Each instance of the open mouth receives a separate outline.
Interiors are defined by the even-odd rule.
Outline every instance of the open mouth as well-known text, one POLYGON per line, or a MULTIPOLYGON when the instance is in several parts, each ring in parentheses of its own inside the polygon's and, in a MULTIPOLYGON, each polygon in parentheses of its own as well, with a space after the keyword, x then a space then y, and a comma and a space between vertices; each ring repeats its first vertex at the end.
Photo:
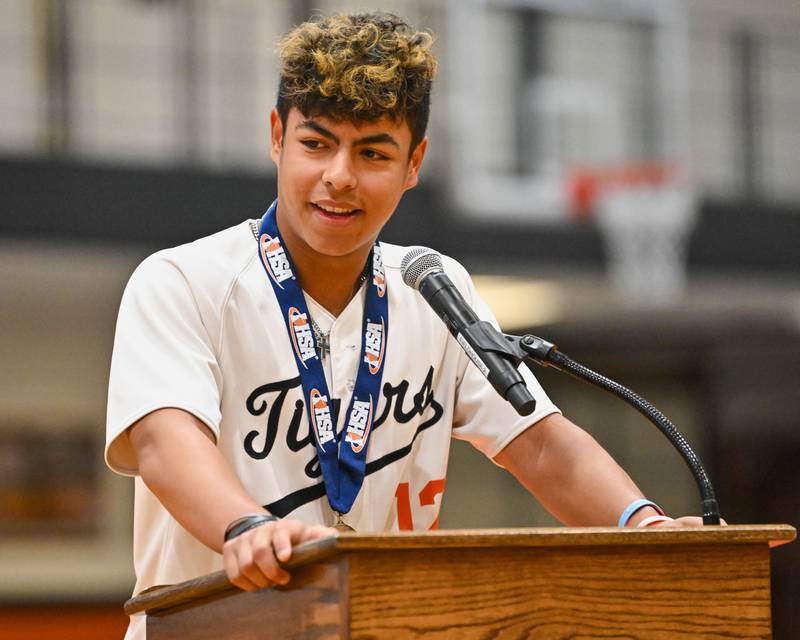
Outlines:
POLYGON ((329 205, 323 205, 312 201, 312 205, 318 212, 327 217, 336 218, 347 218, 359 212, 360 210, 356 208, 337 207, 329 205))

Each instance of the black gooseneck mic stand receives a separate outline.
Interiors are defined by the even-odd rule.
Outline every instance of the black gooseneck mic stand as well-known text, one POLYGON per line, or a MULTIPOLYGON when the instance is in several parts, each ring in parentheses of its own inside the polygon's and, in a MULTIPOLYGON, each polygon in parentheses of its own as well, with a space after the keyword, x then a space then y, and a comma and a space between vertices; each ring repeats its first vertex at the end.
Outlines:
POLYGON ((632 406, 654 424, 667 438, 679 452, 691 470, 700 492, 702 503, 703 523, 707 525, 720 525, 719 509, 711 482, 699 458, 685 438, 664 414, 645 399, 626 387, 584 366, 557 350, 555 345, 533 335, 518 336, 498 333, 490 323, 479 322, 469 328, 472 338, 484 350, 493 352, 512 361, 516 367, 523 361, 530 367, 531 363, 560 370, 601 388, 617 396, 632 406))

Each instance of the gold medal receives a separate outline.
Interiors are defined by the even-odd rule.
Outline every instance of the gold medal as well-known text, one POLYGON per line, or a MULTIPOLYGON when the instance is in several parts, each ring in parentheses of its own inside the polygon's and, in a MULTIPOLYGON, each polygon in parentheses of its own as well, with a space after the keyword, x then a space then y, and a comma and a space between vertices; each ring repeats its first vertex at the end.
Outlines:
POLYGON ((337 512, 337 520, 333 527, 341 532, 355 532, 354 528, 347 524, 342 520, 342 515, 337 512))

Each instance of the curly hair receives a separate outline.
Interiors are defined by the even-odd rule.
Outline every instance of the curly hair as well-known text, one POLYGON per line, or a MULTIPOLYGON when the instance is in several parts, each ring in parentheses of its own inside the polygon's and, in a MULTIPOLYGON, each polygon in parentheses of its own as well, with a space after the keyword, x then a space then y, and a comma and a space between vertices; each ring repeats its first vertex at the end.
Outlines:
POLYGON ((321 115, 338 120, 371 121, 387 115, 396 121, 406 120, 411 131, 411 152, 424 137, 429 115, 431 87, 437 65, 431 52, 432 36, 426 32, 415 32, 399 17, 386 13, 322 16, 299 25, 282 38, 278 46, 281 63, 281 73, 276 107, 284 127, 291 107, 296 107, 306 118, 321 115))

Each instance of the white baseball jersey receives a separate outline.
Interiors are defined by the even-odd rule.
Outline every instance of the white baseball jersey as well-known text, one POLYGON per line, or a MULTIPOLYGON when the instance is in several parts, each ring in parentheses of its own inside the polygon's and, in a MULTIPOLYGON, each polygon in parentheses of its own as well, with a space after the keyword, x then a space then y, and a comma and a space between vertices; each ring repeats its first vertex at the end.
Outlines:
MULTIPOLYGON (((336 519, 325 497, 323 480, 303 401, 302 386, 281 311, 258 256, 249 221, 213 235, 148 257, 134 272, 122 298, 113 352, 108 403, 106 461, 118 474, 137 475, 137 464, 125 430, 148 412, 165 407, 181 408, 195 415, 214 433, 218 447, 252 497, 272 513, 330 526, 336 519)), ((426 530, 437 526, 451 437, 467 440, 489 457, 495 456, 519 433, 548 414, 558 411, 525 366, 520 370, 537 402, 535 413, 522 418, 490 386, 418 292, 403 283, 399 267, 406 248, 381 243, 389 300, 389 326, 382 389, 370 438, 364 483, 352 508, 342 519, 357 531, 426 530)), ((134 561, 137 578, 135 593, 157 584, 171 584, 222 569, 222 558, 183 530, 137 476, 135 486, 134 561)), ((322 358, 331 395, 346 407, 353 387, 361 344, 365 286, 336 319, 306 295, 311 315, 324 332, 330 329, 330 354, 322 358)), ((447 257, 444 269, 480 318, 495 320, 477 295, 465 269, 447 257)), ((127 638, 144 637, 143 619, 133 621, 127 638)), ((191 458, 174 464, 192 464, 191 458)))

